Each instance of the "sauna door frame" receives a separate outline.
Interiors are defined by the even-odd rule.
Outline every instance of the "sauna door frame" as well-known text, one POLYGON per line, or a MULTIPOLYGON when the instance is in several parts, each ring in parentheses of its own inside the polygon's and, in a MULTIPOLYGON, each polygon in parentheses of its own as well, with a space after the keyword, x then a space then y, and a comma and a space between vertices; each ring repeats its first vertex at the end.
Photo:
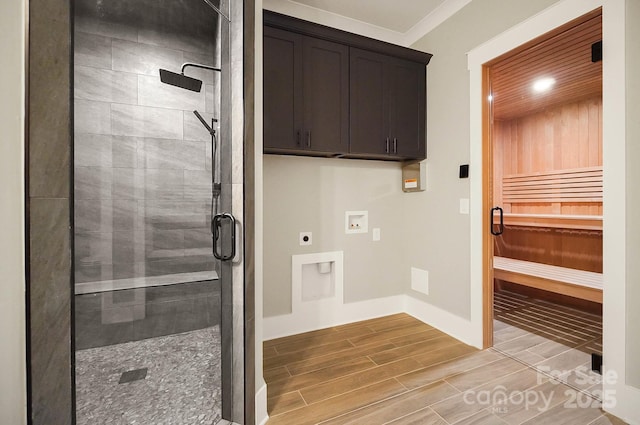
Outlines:
POLYGON ((624 419, 638 417, 638 388, 628 382, 627 363, 634 361, 627 347, 629 338, 628 310, 632 307, 627 295, 627 288, 636 270, 630 267, 633 238, 627 234, 630 200, 627 192, 636 195, 637 189, 631 190, 631 180, 637 173, 629 168, 630 158, 637 150, 630 150, 631 142, 629 138, 635 128, 628 128, 627 118, 630 107, 627 103, 628 95, 625 82, 629 71, 636 64, 627 56, 627 38, 630 33, 627 11, 634 17, 637 9, 628 9, 625 0, 560 0, 543 11, 476 47, 468 53, 470 118, 470 257, 471 326, 460 326, 459 331, 475 346, 482 347, 483 321, 488 317, 483 303, 483 277, 489 264, 483 260, 483 232, 488 230, 487 222, 488 214, 481 209, 486 192, 483 187, 482 94, 482 66, 515 47, 600 7, 603 9, 603 158, 604 187, 603 212, 603 354, 607 368, 616 372, 619 378, 614 382, 605 379, 603 391, 616 391, 616 404, 604 405, 606 411, 624 419))
POLYGON ((494 277, 493 264, 495 236, 491 232, 491 220, 489 211, 494 207, 494 186, 493 182, 494 168, 494 152, 492 103, 490 99, 491 91, 491 67, 501 61, 506 55, 510 55, 517 51, 522 51, 534 46, 545 40, 554 36, 584 21, 587 16, 593 16, 599 9, 599 14, 602 15, 602 6, 594 9, 558 25, 548 31, 542 32, 537 36, 495 57, 482 65, 482 80, 481 91, 482 113, 481 117, 482 125, 482 182, 482 262, 483 266, 482 273, 482 345, 485 349, 493 346, 494 284, 494 277))

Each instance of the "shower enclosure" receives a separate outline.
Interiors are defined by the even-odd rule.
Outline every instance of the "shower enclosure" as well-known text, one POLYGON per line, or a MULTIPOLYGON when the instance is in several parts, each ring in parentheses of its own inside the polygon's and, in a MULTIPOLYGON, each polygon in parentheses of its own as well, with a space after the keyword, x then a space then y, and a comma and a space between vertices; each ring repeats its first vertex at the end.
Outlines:
POLYGON ((231 65, 229 4, 206 0, 75 0, 74 7, 74 225, 76 423, 213 424, 231 418, 232 404, 231 374, 232 338, 230 299, 232 262, 236 257, 235 219, 231 213, 231 150, 229 143, 231 65))

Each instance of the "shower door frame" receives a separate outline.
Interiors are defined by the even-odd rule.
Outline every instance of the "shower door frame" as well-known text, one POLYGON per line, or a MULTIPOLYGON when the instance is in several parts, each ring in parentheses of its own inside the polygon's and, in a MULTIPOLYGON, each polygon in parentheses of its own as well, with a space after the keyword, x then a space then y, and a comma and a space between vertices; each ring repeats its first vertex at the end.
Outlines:
MULTIPOLYGON (((29 424, 75 424, 75 379, 73 245, 73 40, 73 0, 27 0, 26 38, 25 125, 25 269, 26 274, 27 416, 29 424)), ((230 119, 237 130, 232 135, 234 157, 243 163, 233 181, 234 195, 239 195, 232 203, 239 211, 233 211, 242 223, 243 235, 239 261, 230 266, 233 277, 232 297, 227 300, 227 307, 232 313, 234 326, 233 333, 225 338, 239 348, 229 358, 234 367, 229 377, 233 394, 227 418, 239 423, 254 424, 255 397, 255 316, 253 252, 254 246, 254 161, 254 107, 253 103, 255 4, 253 0, 244 0, 232 3, 231 21, 237 18, 231 29, 232 37, 242 36, 242 43, 233 43, 231 64, 240 64, 244 72, 237 72, 229 97, 235 102, 231 109, 244 112, 242 117, 230 119)))

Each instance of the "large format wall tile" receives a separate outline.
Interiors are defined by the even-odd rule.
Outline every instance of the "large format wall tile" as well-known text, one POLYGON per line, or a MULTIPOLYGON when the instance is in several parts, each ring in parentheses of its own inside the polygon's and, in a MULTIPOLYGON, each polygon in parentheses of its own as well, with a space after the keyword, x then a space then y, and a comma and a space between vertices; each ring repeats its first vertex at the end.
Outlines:
POLYGON ((178 258, 184 256, 184 231, 180 229, 175 230, 157 229, 149 230, 145 232, 139 232, 135 235, 136 239, 144 241, 144 253, 136 253, 136 260, 142 260, 149 259, 153 260, 178 258), (143 258, 139 258, 139 254, 144 254, 143 258))
POLYGON ((196 171, 184 170, 184 198, 191 200, 207 200, 213 195, 211 194, 212 188, 212 180, 211 173, 207 171, 196 171))
POLYGON ((212 244, 212 235, 210 229, 206 228, 199 228, 201 229, 184 230, 184 243, 185 253, 201 255, 211 254, 212 244))
POLYGON ((205 111, 205 93, 204 89, 200 92, 196 92, 184 89, 167 84, 161 83, 159 76, 146 76, 140 75, 138 78, 138 104, 142 106, 150 106, 193 111, 194 110, 205 111))
POLYGON ((74 195, 76 200, 98 200, 111 199, 112 195, 113 177, 113 169, 104 167, 74 167, 74 195))
POLYGON ((112 39, 108 37, 76 31, 74 41, 74 64, 79 65, 107 69, 112 69, 112 39))
POLYGON ((81 133, 106 134, 111 134, 111 107, 109 103, 75 99, 74 104, 74 131, 76 134, 81 133))
POLYGON ((138 141, 137 150, 139 168, 157 169, 196 170, 205 170, 205 154, 206 156, 205 142, 187 142, 179 140, 161 139, 146 138, 138 141))
POLYGON ((209 226, 211 205, 209 201, 187 201, 146 200, 142 201, 138 201, 138 215, 136 219, 136 229, 145 228, 152 226, 155 228, 172 229, 207 229, 209 226))
POLYGON ((82 265, 115 264, 131 263, 137 259, 144 260, 144 238, 141 240, 136 237, 133 232, 77 232, 75 236, 75 258, 78 263, 82 265))
MULTIPOLYGON (((83 264, 76 260, 74 267, 74 272, 75 283, 95 282, 105 280, 110 280, 114 279, 113 267, 110 263, 96 264, 83 264)), ((132 271, 131 276, 125 276, 128 277, 133 277, 133 266, 131 266, 132 271)))
POLYGON ((175 72, 180 72, 180 68, 183 62, 183 52, 179 50, 171 49, 145 44, 123 40, 113 40, 113 70, 144 75, 154 76, 159 78, 159 68, 163 68, 175 72))
MULTIPOLYGON (((217 71, 193 67, 188 67, 185 71, 185 75, 201 80, 205 84, 214 85, 219 80, 220 73, 217 71)), ((184 62, 194 63, 207 66, 219 68, 219 64, 214 62, 212 53, 203 54, 185 51, 184 54, 184 62)))
POLYGON ((111 118, 112 134, 117 135, 175 139, 182 139, 183 133, 183 111, 130 105, 116 104, 111 105, 111 118))
POLYGON ((140 176, 140 171, 135 169, 125 168, 113 169, 113 178, 112 195, 113 199, 129 200, 138 199, 143 195, 142 187, 138 183, 140 176))
POLYGON ((137 160, 137 144, 141 139, 137 137, 119 136, 111 136, 112 152, 112 163, 114 168, 135 168, 139 166, 137 160))
POLYGON ((138 32, 138 42, 179 50, 196 53, 208 54, 212 54, 214 50, 213 42, 213 38, 206 36, 204 33, 202 37, 195 37, 177 32, 173 33, 167 33, 164 29, 148 28, 141 28, 138 32))
POLYGON ((138 83, 137 76, 131 74, 97 68, 81 66, 75 66, 74 87, 74 97, 78 99, 131 104, 136 104, 137 100, 137 87, 138 83))
MULTIPOLYGON (((188 111, 184 111, 184 140, 211 142, 211 136, 207 130, 193 113, 188 111)), ((210 126, 214 116, 203 111, 199 111, 202 116, 210 126)), ((214 129, 218 124, 214 122, 214 129)))
POLYGON ((76 232, 109 232, 113 231, 113 201, 109 199, 105 200, 74 200, 74 227, 76 232))
POLYGON ((70 302, 71 250, 69 243, 69 199, 48 199, 32 198, 30 203, 30 303, 31 347, 31 380, 33 391, 33 424, 70 424, 71 411, 70 328, 70 318, 71 306, 70 302))
POLYGON ((116 231, 133 231, 137 212, 137 200, 110 199, 90 200, 81 200, 75 199, 75 228, 76 232, 101 232, 106 233, 116 231))
POLYGON ((183 179, 183 170, 161 170, 147 169, 145 170, 139 170, 136 185, 138 189, 142 189, 144 194, 144 199, 175 200, 179 200, 183 199, 183 190, 184 186, 183 179))
POLYGON ((217 86, 211 85, 205 85, 205 92, 206 112, 211 114, 215 117, 219 119, 220 115, 219 92, 217 86))
POLYGON ((76 232, 74 240, 75 259, 78 264, 111 264, 113 261, 113 233, 89 232, 76 232))
POLYGON ((68 169, 70 162, 70 149, 69 114, 71 110, 69 103, 70 83, 70 68, 69 61, 64 59, 70 57, 69 28, 69 6, 58 2, 48 3, 36 0, 30 7, 31 19, 36 26, 30 30, 29 39, 29 98, 27 103, 29 110, 29 195, 36 197, 69 197, 68 169))
MULTIPOLYGON (((172 259, 184 261, 184 256, 211 254, 206 235, 209 230, 211 186, 211 162, 211 137, 191 112, 198 109, 209 121, 218 107, 217 96, 220 79, 220 72, 188 67, 186 74, 203 80, 204 86, 199 94, 160 83, 158 69, 163 68, 179 73, 183 61, 217 67, 214 58, 214 37, 194 34, 202 30, 210 33, 211 26, 192 28, 184 34, 173 30, 171 25, 153 29, 148 24, 157 17, 147 15, 136 18, 127 14, 120 23, 101 21, 95 16, 76 16, 76 97, 75 148, 76 230, 79 237, 81 258, 87 258, 89 248, 98 253, 110 251, 105 241, 111 233, 111 250, 120 249, 115 237, 122 239, 125 252, 129 249, 129 263, 125 263, 125 256, 119 256, 118 262, 103 256, 105 263, 78 260, 77 281, 127 278, 168 270, 168 263, 157 264, 147 270, 146 262, 172 259), (190 232, 190 245, 187 251, 184 245, 184 231, 190 232), (124 239, 127 233, 141 241, 133 245, 124 239), (104 233, 102 240, 94 238, 88 232, 104 233), (181 235, 178 243, 168 235, 181 235)), ((94 10, 82 11, 94 14, 94 10)))
POLYGON ((137 41, 138 37, 138 33, 136 28, 129 25, 111 22, 105 20, 92 17, 82 16, 75 16, 74 30, 108 37, 128 40, 133 41, 137 41))
POLYGON ((81 133, 74 136, 74 166, 92 166, 113 167, 113 160, 111 136, 107 135, 93 134, 85 134, 81 133))

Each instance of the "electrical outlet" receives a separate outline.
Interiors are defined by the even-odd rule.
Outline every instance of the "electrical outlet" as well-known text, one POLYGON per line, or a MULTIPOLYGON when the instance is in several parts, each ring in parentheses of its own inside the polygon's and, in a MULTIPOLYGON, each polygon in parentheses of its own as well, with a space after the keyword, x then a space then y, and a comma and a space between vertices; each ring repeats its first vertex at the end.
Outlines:
POLYGON ((299 242, 300 246, 308 246, 312 245, 312 232, 300 232, 299 237, 299 242))

